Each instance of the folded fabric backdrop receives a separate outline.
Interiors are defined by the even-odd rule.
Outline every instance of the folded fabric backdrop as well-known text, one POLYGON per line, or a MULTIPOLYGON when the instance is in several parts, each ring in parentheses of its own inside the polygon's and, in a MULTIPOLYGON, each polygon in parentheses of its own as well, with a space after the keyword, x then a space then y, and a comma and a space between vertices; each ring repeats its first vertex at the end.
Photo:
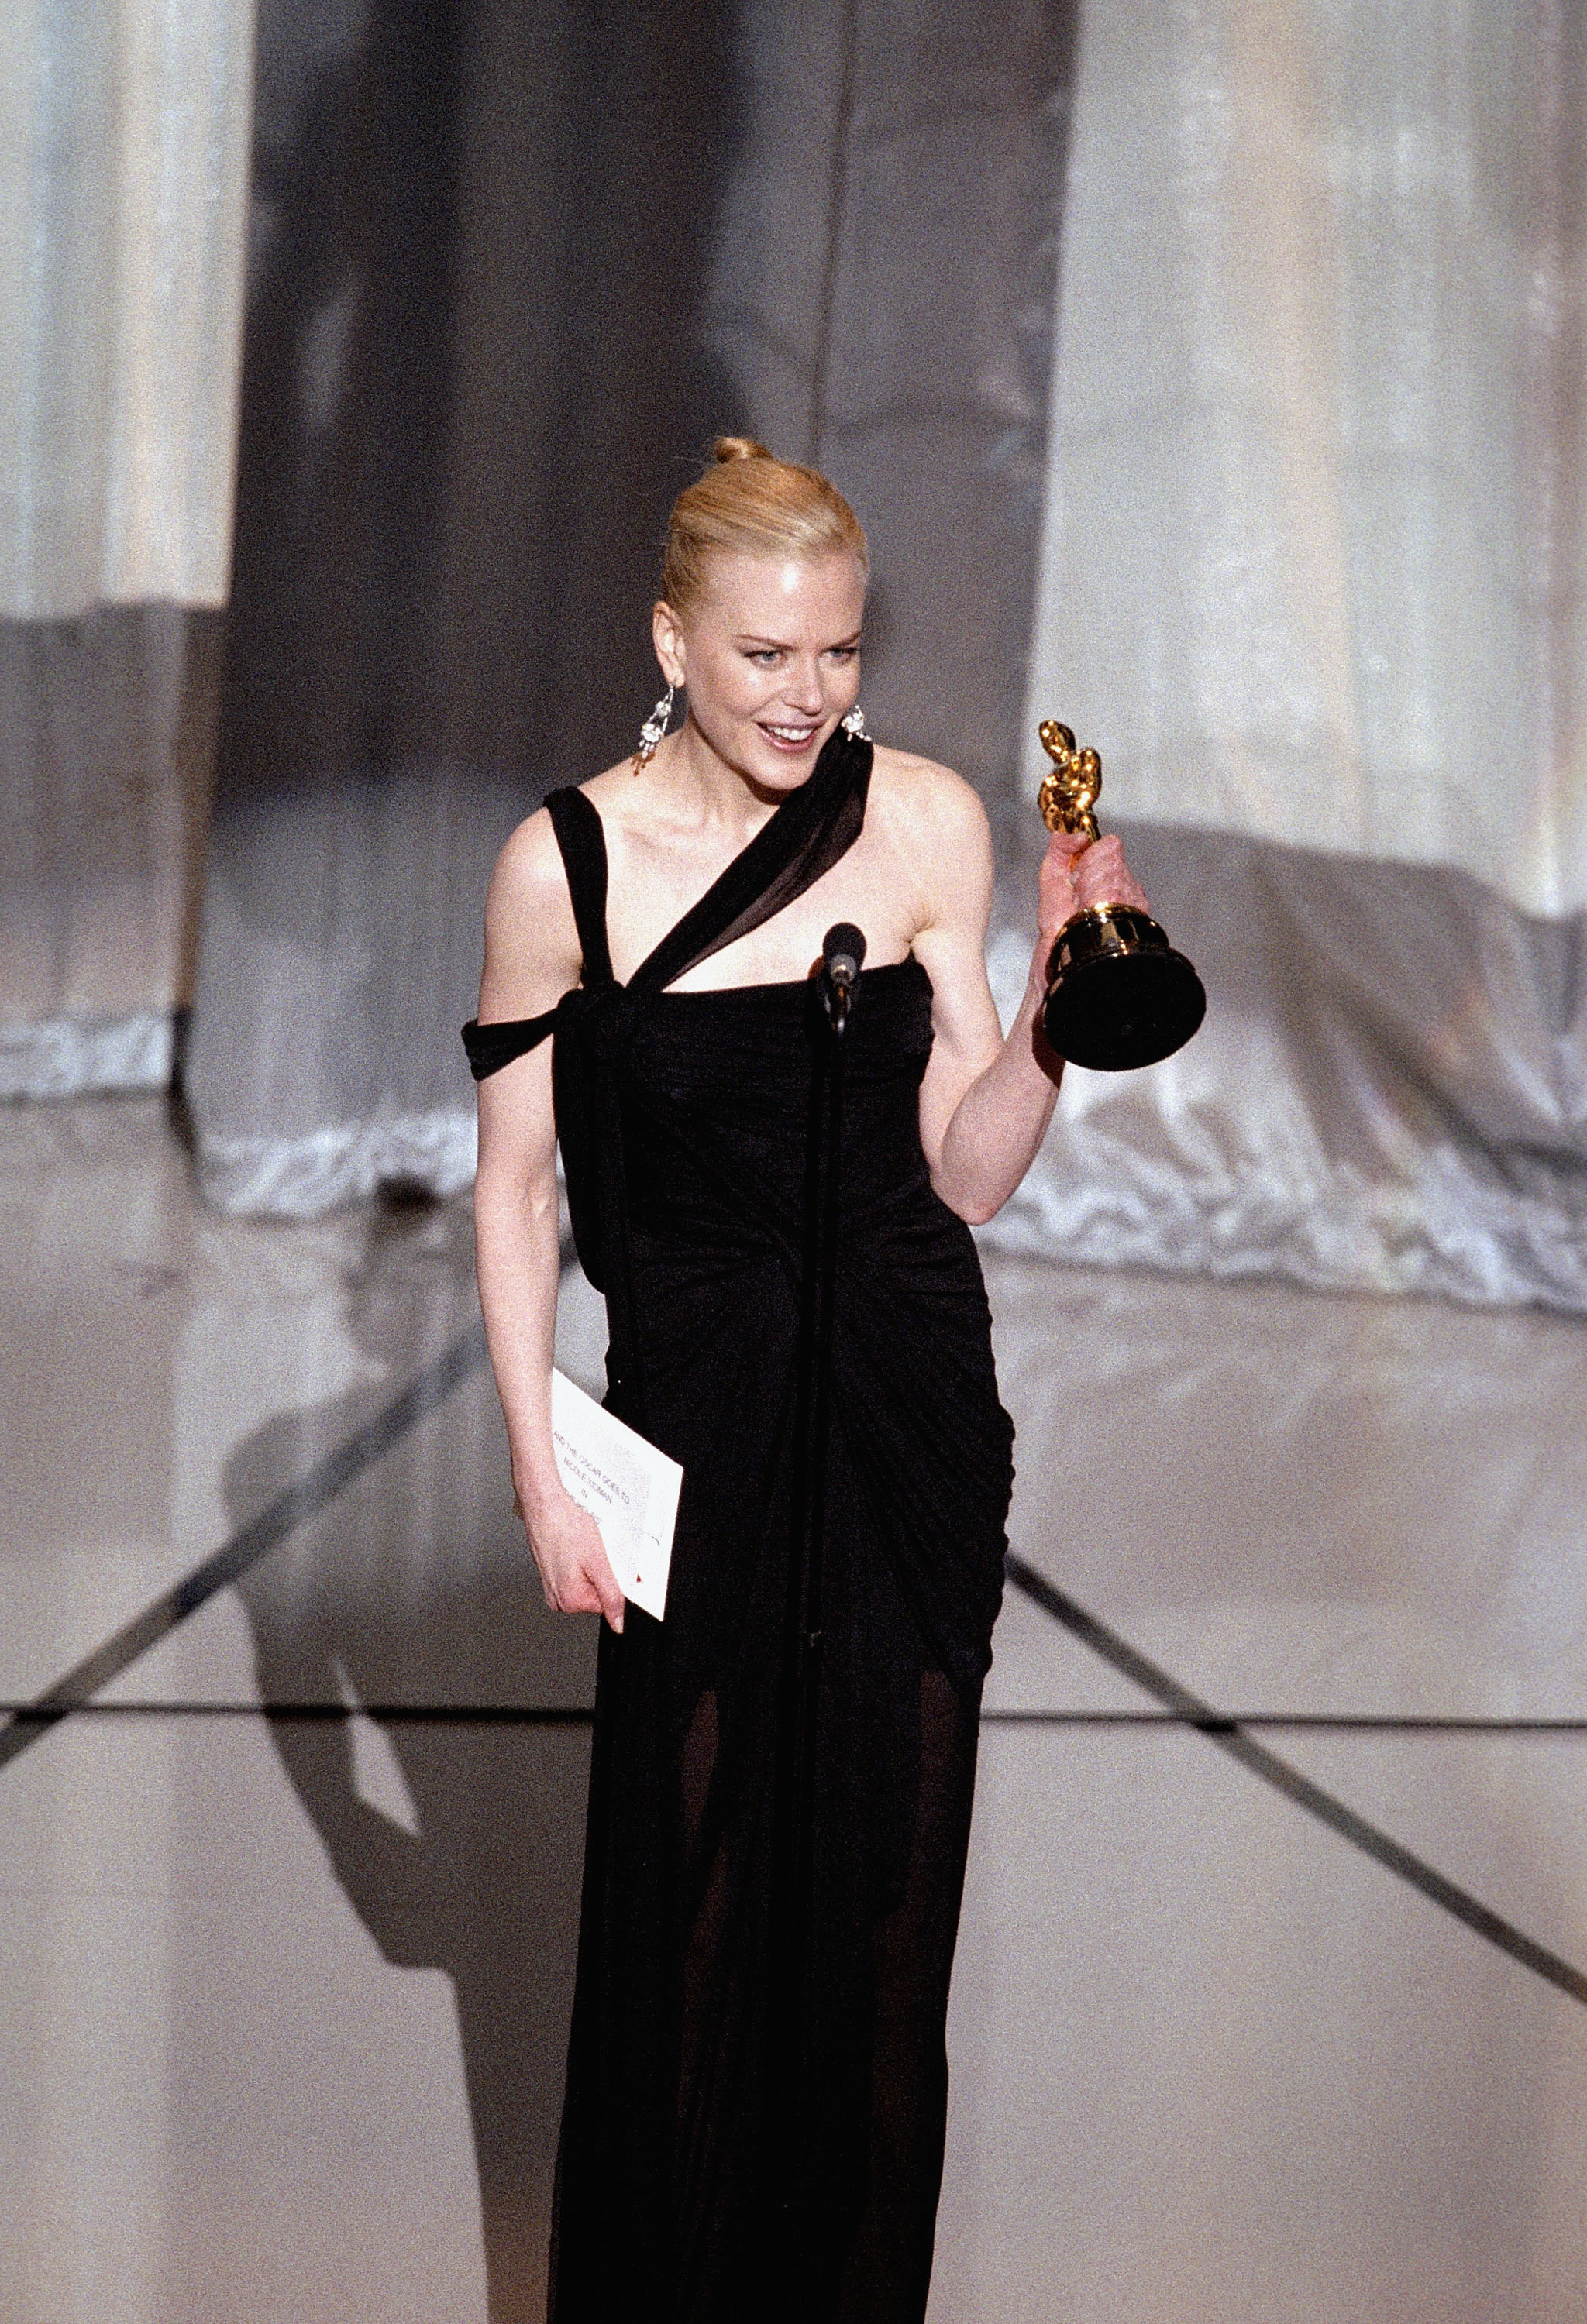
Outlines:
POLYGON ((670 14, 638 0, 558 12, 402 0, 326 18, 319 0, 263 0, 254 194, 257 252, 246 325, 235 576, 189 1084, 204 1188, 226 1209, 305 1213, 398 1178, 450 1189, 473 1171, 473 1098, 457 1029, 475 1009, 484 887, 499 844, 546 791, 626 756, 660 689, 649 632, 666 511, 717 432, 746 431, 829 466, 865 515, 877 564, 863 699, 876 731, 961 764, 1004 819, 1018 735, 1036 567, 1070 9, 1001 0, 972 12, 935 0, 902 13, 881 0, 721 0, 670 14))
POLYGON ((1398 0, 1347 8, 1201 0, 1167 11, 1102 0, 1084 7, 1053 369, 1048 484, 1021 790, 1040 772, 1034 720, 1056 712, 1103 752, 1103 814, 1129 835, 1163 918, 1209 983, 1207 1028, 1177 1060, 1140 1077, 1071 1076, 1054 1141, 1001 1233, 1084 1257, 1587 1306, 1587 1079, 1581 936, 1586 899, 1587 374, 1583 310, 1587 28, 1578 9, 1398 0))
POLYGON ((253 52, 253 0, 78 0, 0 13, 0 82, 6 93, 0 151, 0 739, 7 776, 0 796, 0 1097, 164 1085, 171 1070, 173 1022, 190 975, 195 878, 208 798, 220 607, 229 576, 253 52))
POLYGON ((620 756, 654 696, 645 619, 664 509, 715 430, 742 429, 826 465, 863 511, 876 554, 864 700, 874 733, 963 766, 992 809, 1001 865, 994 955, 1005 1000, 1028 964, 1041 715, 1061 715, 1104 752, 1103 820, 1124 829, 1164 920, 1209 983, 1209 1024, 1183 1056, 1142 1076, 1070 1075, 1051 1144, 994 1236, 1064 1255, 1587 1307, 1581 930, 1587 893, 1583 744, 1584 28, 1564 0, 1518 13, 1491 0, 1054 1, 898 12, 877 0, 715 0, 664 27, 636 0, 559 14, 420 0, 210 0, 184 12, 96 1, 0 32, 8 86, 32 93, 0 160, 8 290, 0 353, 0 691, 7 752, 0 1092, 151 1083, 168 1070, 217 715, 220 765, 189 1082, 205 1189, 228 1209, 307 1213, 395 1178, 454 1188, 473 1167, 470 1094, 455 1028, 472 1010, 484 879, 500 838, 547 788, 620 756), (217 604, 226 579, 249 125, 254 183, 234 586, 219 714, 217 604))

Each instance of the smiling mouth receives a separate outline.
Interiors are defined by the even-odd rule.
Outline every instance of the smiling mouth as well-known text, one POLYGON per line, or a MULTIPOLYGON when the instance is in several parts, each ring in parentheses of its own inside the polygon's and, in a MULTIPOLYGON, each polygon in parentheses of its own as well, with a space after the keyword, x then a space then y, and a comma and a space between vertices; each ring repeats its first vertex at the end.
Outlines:
POLYGON ((817 723, 791 724, 774 724, 770 722, 760 722, 761 731, 779 747, 789 750, 798 750, 807 747, 818 730, 817 723))

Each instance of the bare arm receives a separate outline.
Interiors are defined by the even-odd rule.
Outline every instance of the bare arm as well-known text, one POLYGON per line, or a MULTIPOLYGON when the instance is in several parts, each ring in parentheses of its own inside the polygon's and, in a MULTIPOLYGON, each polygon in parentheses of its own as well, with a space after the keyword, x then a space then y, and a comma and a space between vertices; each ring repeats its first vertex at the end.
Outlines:
POLYGON ((986 1222, 1013 1194, 1031 1164, 1049 1124, 1063 1067, 1040 1032, 1047 959, 1058 927, 1081 907, 1108 899, 1146 906, 1114 837, 1091 845, 1065 835, 1054 835, 1041 868, 1038 890, 1038 935, 1020 1007, 1006 1038, 1002 1037, 986 977, 984 950, 992 891, 992 855, 984 812, 967 785, 934 769, 930 812, 920 818, 929 881, 924 922, 912 946, 933 979, 935 1044, 919 1100, 922 1142, 936 1189, 950 1208, 971 1223, 986 1222))
MULTIPOLYGON (((475 1197, 477 1275, 491 1358, 508 1428, 515 1495, 549 1603, 556 1610, 601 1612, 621 1631, 624 1602, 593 1519, 567 1496, 556 1470, 550 1431, 549 1391, 560 1265, 550 1044, 547 1042, 479 1084, 479 1162, 475 1197)), ((487 903, 485 955, 479 1014, 484 1022, 531 1016, 549 1008, 578 978, 578 948, 554 838, 543 811, 513 835, 495 871, 487 903)))

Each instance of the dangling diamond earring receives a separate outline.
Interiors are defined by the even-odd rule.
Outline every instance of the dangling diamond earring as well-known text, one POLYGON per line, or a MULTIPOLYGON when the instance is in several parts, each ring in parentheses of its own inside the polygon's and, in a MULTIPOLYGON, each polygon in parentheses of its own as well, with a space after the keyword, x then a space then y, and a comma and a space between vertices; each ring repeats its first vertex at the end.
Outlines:
POLYGON ((667 732, 677 688, 670 684, 666 694, 656 705, 650 717, 641 727, 640 743, 632 763, 633 774, 640 774, 649 763, 667 732))
POLYGON ((870 740, 863 710, 857 703, 841 720, 842 730, 853 740, 870 740))

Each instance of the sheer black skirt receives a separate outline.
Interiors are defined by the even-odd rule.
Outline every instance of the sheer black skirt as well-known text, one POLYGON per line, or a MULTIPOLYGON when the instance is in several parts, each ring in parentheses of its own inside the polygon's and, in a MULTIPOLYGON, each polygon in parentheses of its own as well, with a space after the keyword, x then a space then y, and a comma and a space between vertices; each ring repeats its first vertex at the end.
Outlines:
POLYGON ((683 1463, 685 1480, 665 1624, 630 1608, 623 1637, 602 1636, 579 1966, 554 2225, 552 2324, 739 2324, 778 2316, 904 2324, 925 2314, 944 2147, 946 2006, 971 1817, 981 1689, 1001 1587, 1012 1434, 996 1397, 985 1296, 971 1235, 929 1190, 915 1115, 929 1039, 929 982, 912 962, 865 980, 851 1058, 835 1336, 835 1409, 825 1523, 825 1645, 817 1710, 809 1941, 798 2071, 791 2071, 778 1720, 785 1709, 805 1135, 810 1079, 807 996, 782 987, 670 998, 629 1030, 624 1128, 631 1343, 613 1349, 611 1404, 683 1463))

